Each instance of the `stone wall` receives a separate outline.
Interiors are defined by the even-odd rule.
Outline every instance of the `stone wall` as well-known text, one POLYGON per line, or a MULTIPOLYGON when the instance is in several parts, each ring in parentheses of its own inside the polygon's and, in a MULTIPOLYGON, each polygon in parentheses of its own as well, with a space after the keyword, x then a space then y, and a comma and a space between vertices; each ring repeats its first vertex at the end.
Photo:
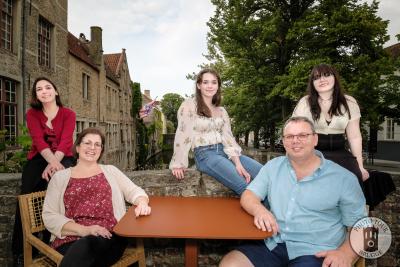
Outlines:
MULTIPOLYGON (((140 171, 127 173, 128 176, 138 185, 146 189, 149 194, 161 196, 167 195, 182 196, 235 196, 230 191, 210 177, 201 174, 195 170, 189 170, 186 175, 184 181, 179 181, 172 177, 168 170, 162 170, 160 171, 140 171)), ((10 253, 11 238, 14 216, 16 197, 18 191, 20 174, 0 174, 0 266, 10 266, 10 253)), ((375 208, 373 215, 382 219, 388 224, 392 232, 392 245, 388 252, 380 259, 368 262, 368 266, 374 266, 389 267, 400 266, 400 228, 399 224, 400 210, 398 203, 400 203, 400 173, 395 173, 393 177, 396 183, 397 191, 391 194, 388 199, 375 208)), ((176 239, 145 239, 146 260, 147 266, 184 266, 184 241, 176 239)), ((199 266, 216 266, 223 255, 232 249, 239 241, 204 240, 200 242, 199 266)))

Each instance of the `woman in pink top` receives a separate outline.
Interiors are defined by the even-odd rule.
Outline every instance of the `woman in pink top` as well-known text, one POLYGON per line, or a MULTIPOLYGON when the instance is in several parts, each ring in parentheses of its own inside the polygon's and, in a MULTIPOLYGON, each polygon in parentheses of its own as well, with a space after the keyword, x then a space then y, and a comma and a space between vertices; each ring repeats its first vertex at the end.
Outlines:
POLYGON ((147 194, 114 166, 97 164, 104 151, 105 138, 102 132, 95 128, 87 128, 79 134, 74 146, 74 152, 78 160, 76 166, 57 172, 50 181, 45 198, 42 217, 45 225, 52 235, 52 247, 59 251, 64 256, 60 266, 109 266, 113 264, 122 256, 127 244, 127 239, 116 235, 112 233, 113 228, 122 217, 126 210, 125 201, 137 206, 135 210, 136 216, 149 215, 151 210, 148 204, 149 200, 147 194))
MULTIPOLYGON (((73 165, 75 161, 72 155, 73 135, 75 127, 75 113, 70 109, 63 107, 58 89, 52 81, 44 77, 40 77, 35 80, 32 87, 30 104, 32 108, 27 111, 26 116, 27 125, 32 141, 31 149, 28 154, 28 161, 24 167, 21 182, 21 194, 25 194, 45 190, 49 180, 53 174, 57 171, 73 165)), ((23 236, 18 204, 17 205, 14 228, 12 248, 15 262, 22 257, 23 248, 22 243, 23 236)))

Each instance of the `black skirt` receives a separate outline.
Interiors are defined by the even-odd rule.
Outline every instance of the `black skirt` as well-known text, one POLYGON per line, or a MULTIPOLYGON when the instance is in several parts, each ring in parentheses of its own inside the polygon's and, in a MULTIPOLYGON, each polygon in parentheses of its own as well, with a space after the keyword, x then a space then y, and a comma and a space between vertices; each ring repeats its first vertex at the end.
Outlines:
POLYGON ((325 158, 331 160, 336 163, 340 165, 350 171, 356 175, 359 181, 362 187, 362 174, 359 168, 358 163, 356 157, 354 157, 352 153, 346 149, 346 140, 343 134, 332 134, 326 135, 322 134, 318 134, 318 144, 316 147, 316 149, 322 152, 325 158))
POLYGON ((376 205, 385 200, 387 195, 395 190, 395 186, 390 174, 373 170, 368 170, 370 177, 365 181, 362 180, 362 174, 360 170, 356 159, 346 147, 346 140, 343 134, 332 134, 326 135, 322 134, 318 134, 318 144, 316 149, 321 151, 326 159, 329 159, 345 168, 355 174, 357 177, 365 196, 367 205, 369 205, 369 209, 373 210, 376 205))

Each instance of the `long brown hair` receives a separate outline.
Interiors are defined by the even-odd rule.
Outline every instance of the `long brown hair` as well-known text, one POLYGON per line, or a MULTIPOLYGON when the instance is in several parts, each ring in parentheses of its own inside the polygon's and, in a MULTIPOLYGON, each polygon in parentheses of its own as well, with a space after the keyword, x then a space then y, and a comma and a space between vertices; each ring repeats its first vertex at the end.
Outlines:
POLYGON ((62 107, 63 105, 61 101, 61 99, 59 95, 59 92, 55 84, 49 79, 45 77, 38 77, 34 82, 31 91, 31 95, 30 106, 35 109, 40 110, 42 110, 43 106, 41 102, 38 100, 36 92, 36 87, 38 82, 43 80, 49 82, 57 93, 57 94, 55 97, 56 102, 57 106, 62 107))
POLYGON ((334 67, 326 64, 321 64, 314 66, 311 72, 308 83, 308 100, 311 112, 314 122, 320 119, 321 108, 318 102, 319 95, 314 86, 314 80, 318 77, 328 74, 333 75, 335 80, 333 93, 332 96, 332 103, 330 108, 328 112, 330 116, 335 115, 342 115, 347 112, 350 120, 351 116, 350 111, 340 83, 339 75, 334 67), (341 109, 342 104, 345 109, 345 113, 341 109))
POLYGON ((202 83, 204 74, 209 73, 213 75, 217 78, 218 84, 218 89, 216 93, 213 97, 212 100, 212 104, 216 106, 220 106, 221 102, 221 79, 217 71, 207 68, 203 69, 197 74, 196 79, 196 92, 195 97, 197 105, 197 114, 200 116, 204 116, 209 118, 212 117, 211 111, 205 103, 201 94, 201 90, 197 87, 202 83))

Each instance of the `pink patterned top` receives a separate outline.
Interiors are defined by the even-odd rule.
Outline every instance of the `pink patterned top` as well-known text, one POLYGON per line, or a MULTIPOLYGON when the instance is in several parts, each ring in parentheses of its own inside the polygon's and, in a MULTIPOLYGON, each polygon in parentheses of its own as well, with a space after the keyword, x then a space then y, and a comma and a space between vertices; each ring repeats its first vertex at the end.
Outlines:
MULTIPOLYGON (((117 222, 113 212, 111 188, 104 175, 104 173, 101 173, 94 176, 85 178, 70 178, 69 182, 64 194, 65 214, 66 218, 72 218, 76 223, 87 226, 92 225, 100 225, 111 231, 117 222)), ((79 236, 67 236, 62 239, 56 238, 52 243, 51 247, 56 248, 62 245, 79 239, 79 236)))

